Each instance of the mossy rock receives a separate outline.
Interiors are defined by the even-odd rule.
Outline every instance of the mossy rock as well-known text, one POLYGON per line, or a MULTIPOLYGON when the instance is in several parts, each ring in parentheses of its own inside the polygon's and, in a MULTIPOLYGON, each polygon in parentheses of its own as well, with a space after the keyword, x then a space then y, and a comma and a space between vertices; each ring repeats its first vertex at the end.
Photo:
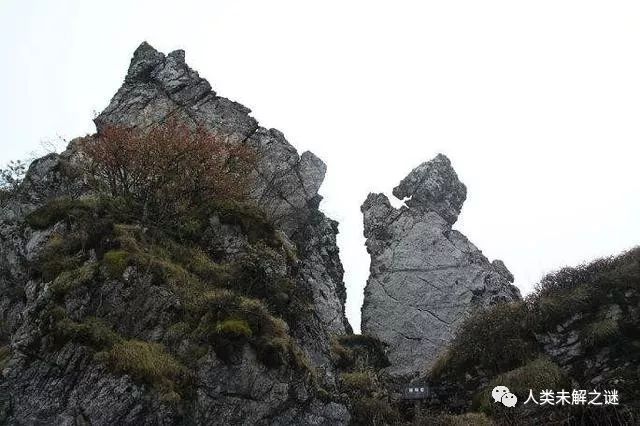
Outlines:
POLYGON ((117 278, 121 277, 129 263, 130 259, 130 254, 125 250, 111 250, 105 253, 102 261, 108 274, 112 278, 117 278))
POLYGON ((122 337, 109 326, 99 319, 90 317, 81 322, 75 322, 66 317, 56 322, 56 333, 58 340, 63 342, 71 340, 84 345, 92 347, 97 350, 101 350, 112 347, 115 344, 123 341, 122 337))
POLYGON ((339 376, 340 388, 348 392, 362 394, 368 394, 372 392, 376 389, 376 381, 372 373, 367 371, 360 371, 358 372, 344 373, 339 376))
POLYGON ((216 325, 216 332, 218 333, 237 338, 250 338, 253 334, 252 329, 246 320, 238 319, 226 319, 216 325))
POLYGON ((611 318, 604 318, 602 319, 596 320, 584 326, 581 332, 582 341, 585 347, 594 347, 606 344, 609 341, 620 334, 620 329, 618 320, 611 318))
POLYGON ((135 380, 151 384, 159 390, 162 394, 171 395, 179 389, 179 382, 183 381, 188 374, 188 369, 165 350, 164 345, 137 340, 126 340, 113 345, 105 357, 110 368, 115 372, 129 374, 135 380))
POLYGON ((53 282, 50 288, 53 294, 57 297, 63 297, 70 292, 91 282, 95 278, 96 270, 97 272, 96 264, 87 264, 75 269, 61 272, 53 282))

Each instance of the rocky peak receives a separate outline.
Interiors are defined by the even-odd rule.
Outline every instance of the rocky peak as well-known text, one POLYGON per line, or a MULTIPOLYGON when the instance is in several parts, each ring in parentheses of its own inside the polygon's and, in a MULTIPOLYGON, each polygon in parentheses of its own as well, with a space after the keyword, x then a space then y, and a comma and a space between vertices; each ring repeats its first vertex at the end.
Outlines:
MULTIPOLYGON (((299 154, 280 131, 260 127, 248 108, 216 95, 208 82, 186 64, 184 50, 165 55, 144 42, 136 50, 123 83, 105 110, 95 118, 98 136, 109 126, 144 129, 174 118, 206 128, 211 133, 232 143, 245 144, 256 151, 257 163, 252 171, 248 210, 219 211, 204 221, 200 238, 206 238, 207 258, 188 256, 179 262, 199 261, 209 265, 212 272, 228 269, 235 274, 258 272, 260 285, 269 286, 275 303, 300 308, 293 317, 267 310, 262 296, 232 289, 233 298, 212 279, 213 292, 192 287, 201 279, 181 279, 185 288, 173 286, 165 272, 153 276, 153 268, 127 264, 124 259, 151 255, 149 247, 135 255, 122 248, 105 254, 103 249, 70 243, 95 231, 99 235, 88 244, 117 240, 117 233, 128 233, 141 244, 145 233, 137 234, 138 224, 120 223, 98 230, 92 226, 114 218, 104 218, 100 200, 91 199, 81 172, 83 156, 75 139, 64 153, 50 155, 33 163, 18 193, 0 208, 0 418, 0 423, 85 424, 212 424, 345 424, 350 417, 344 405, 317 398, 315 385, 299 371, 319 371, 317 379, 329 386, 335 383, 335 367, 330 356, 330 337, 351 332, 343 311, 346 295, 336 239, 338 225, 318 210, 321 198, 318 194, 327 167, 311 152, 299 154), (252 328, 285 336, 268 340, 265 335, 240 347, 232 341, 194 346, 198 320, 208 330, 223 334, 224 319, 207 319, 205 315, 221 315, 219 309, 240 309, 264 316, 252 328), (133 357, 150 355, 166 363, 174 380, 180 381, 186 367, 193 381, 191 390, 180 395, 165 387, 159 390, 147 373, 125 374, 113 365, 113 353, 127 344, 133 357), (63 251, 50 248, 55 243, 74 251, 55 273, 34 273, 34 263, 63 251), (205 303, 208 298, 228 298, 203 316, 185 316, 184 309, 191 309, 194 294, 205 303), (256 241, 242 223, 245 218, 271 235, 265 240, 256 241), (90 336, 104 332, 109 339, 98 343, 110 359, 100 361, 90 336), (124 260, 126 267, 111 275, 106 265, 124 260), (282 353, 298 367, 275 367, 282 353)), ((257 337, 247 323, 229 321, 225 332, 257 337)), ((189 246, 156 254, 171 257, 189 246)), ((165 257, 156 264, 161 269, 175 261, 165 257)))
POLYGON ((318 193, 326 172, 326 164, 311 152, 305 152, 300 155, 279 130, 262 128, 250 114, 251 110, 238 103, 216 95, 208 82, 186 64, 184 51, 179 50, 163 55, 144 41, 135 51, 124 83, 105 110, 95 118, 98 133, 108 125, 143 128, 162 122, 171 117, 175 117, 195 123, 231 141, 247 144, 257 150, 259 160, 255 172, 255 183, 251 196, 277 225, 290 236, 300 229, 317 210, 321 197, 318 193))
POLYGON ((409 198, 405 203, 408 207, 426 212, 433 211, 437 213, 450 224, 455 223, 466 198, 466 186, 459 179, 448 158, 444 154, 439 154, 430 161, 423 163, 411 171, 393 190, 393 195, 399 199, 409 198))
POLYGON ((370 276, 365 289, 365 297, 362 309, 362 333, 376 337, 389 345, 390 374, 400 376, 415 375, 429 367, 453 336, 457 327, 465 317, 476 309, 500 302, 520 299, 519 290, 512 285, 513 277, 501 261, 490 262, 462 233, 452 229, 466 197, 466 187, 459 179, 448 158, 441 154, 435 158, 418 166, 394 189, 393 194, 400 199, 408 198, 400 209, 393 208, 385 194, 369 194, 362 207, 367 250, 371 256, 370 276))

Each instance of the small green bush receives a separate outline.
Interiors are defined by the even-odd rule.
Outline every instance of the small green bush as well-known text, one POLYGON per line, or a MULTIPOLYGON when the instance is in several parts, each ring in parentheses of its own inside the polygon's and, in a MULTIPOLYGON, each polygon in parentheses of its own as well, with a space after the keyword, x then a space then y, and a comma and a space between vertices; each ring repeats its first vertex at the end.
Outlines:
POLYGON ((530 389, 538 393, 544 389, 554 389, 559 387, 562 383, 564 379, 563 373, 559 366, 546 357, 540 357, 523 366, 497 376, 489 384, 489 385, 474 398, 474 407, 481 411, 489 413, 493 412, 494 405, 491 396, 491 390, 498 385, 507 386, 511 392, 515 394, 519 400, 523 401, 528 397, 528 393, 530 389))
POLYGON ((438 366, 438 371, 432 370, 431 374, 447 372, 453 373, 458 377, 462 377, 469 370, 479 367, 492 376, 514 368, 522 364, 536 355, 538 351, 537 344, 527 325, 529 313, 526 305, 520 301, 516 303, 507 303, 495 305, 485 310, 476 313, 464 321, 451 343, 446 359, 441 360, 438 366), (501 342, 497 346, 494 342, 501 342))
POLYGON ((114 371, 131 375, 134 380, 150 383, 156 387, 164 394, 175 392, 178 382, 184 378, 188 371, 184 366, 165 350, 164 346, 154 343, 150 343, 138 340, 126 340, 112 346, 107 355, 108 364, 114 371))
POLYGON ((53 233, 47 242, 34 265, 34 270, 39 272, 45 282, 52 281, 62 272, 78 268, 87 260, 87 256, 81 252, 84 244, 82 235, 78 232, 63 235, 59 233, 53 233))
POLYGON ((25 220, 32 228, 39 229, 45 229, 67 218, 73 209, 81 207, 80 202, 67 198, 61 198, 53 200, 26 216, 25 220))
POLYGON ((591 347, 604 344, 612 338, 619 334, 620 330, 618 321, 612 318, 606 318, 594 321, 586 325, 581 332, 582 341, 586 347, 591 347))
POLYGON ((330 351, 331 357, 335 364, 340 368, 347 368, 353 365, 355 356, 354 351, 350 349, 343 346, 338 338, 332 335, 330 342, 330 351))
POLYGON ((553 330, 557 324, 561 323, 572 317, 575 313, 580 312, 588 311, 590 306, 594 303, 594 289, 586 285, 580 285, 556 291, 548 295, 533 295, 527 300, 530 307, 531 317, 529 323, 532 329, 540 332, 544 331, 553 330))
POLYGON ((121 277, 124 271, 128 265, 130 257, 128 252, 124 250, 111 250, 104 254, 103 263, 105 267, 107 272, 111 278, 116 278, 121 277))
POLYGON ((62 342, 70 340, 92 347, 97 350, 108 348, 117 343, 122 341, 122 337, 111 329, 111 328, 99 319, 90 317, 81 322, 75 322, 65 317, 56 323, 56 332, 58 339, 62 342))
POLYGON ((96 269, 95 264, 88 264, 78 268, 61 272, 53 282, 51 286, 51 290, 54 295, 58 297, 62 297, 73 290, 89 283, 95 276, 96 269))
POLYGON ((367 394, 375 390, 376 386, 376 382, 373 376, 370 372, 360 371, 361 372, 344 373, 340 375, 340 384, 341 388, 348 392, 358 393, 359 394, 367 394))
POLYGON ((248 338, 252 336, 252 331, 249 325, 246 320, 234 319, 227 319, 216 325, 216 332, 222 334, 238 338, 248 338))
MULTIPOLYGON (((346 364, 345 367, 353 367, 361 369, 365 369, 372 368, 378 370, 389 366, 390 364, 386 354, 386 345, 377 338, 366 335, 348 334, 337 337, 337 344, 347 351, 343 353, 347 358, 336 361, 341 362, 348 362, 351 355, 351 364, 346 364)), ((332 343, 332 347, 340 353, 340 348, 332 343)))

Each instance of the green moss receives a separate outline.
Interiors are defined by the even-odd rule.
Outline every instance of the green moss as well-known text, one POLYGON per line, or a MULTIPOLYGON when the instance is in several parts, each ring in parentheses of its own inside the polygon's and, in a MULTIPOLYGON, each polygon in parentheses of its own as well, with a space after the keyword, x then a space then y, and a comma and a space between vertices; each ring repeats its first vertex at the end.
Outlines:
POLYGON ((124 250, 111 250, 104 254, 103 263, 109 276, 113 278, 121 277, 129 263, 130 257, 129 253, 124 250))
POLYGON ((183 268, 200 279, 212 285, 227 285, 233 277, 233 270, 232 265, 213 262, 211 258, 199 247, 188 247, 168 241, 166 242, 167 250, 164 256, 169 258, 174 262, 181 265, 183 268))
MULTIPOLYGON (((148 223, 143 228, 135 214, 136 207, 112 200, 99 198, 92 201, 58 200, 49 204, 31 217, 34 226, 46 227, 63 220, 67 222, 66 232, 52 236, 47 254, 39 263, 45 277, 53 282, 51 289, 58 299, 74 289, 105 277, 120 278, 128 266, 151 276, 153 285, 168 287, 179 301, 182 308, 180 322, 168 328, 165 337, 170 344, 186 341, 201 354, 212 348, 233 355, 240 354, 244 344, 252 344, 266 364, 295 366, 297 370, 314 371, 306 356, 290 338, 287 321, 309 313, 308 296, 288 276, 290 265, 282 247, 287 241, 276 233, 272 226, 259 211, 248 205, 219 203, 187 215, 181 230, 165 222, 161 227, 148 223), (248 257, 233 263, 216 262, 207 252, 206 240, 196 236, 208 227, 211 214, 217 214, 221 222, 240 226, 252 243, 248 257), (96 266, 88 266, 89 256, 95 252, 100 260, 96 266)), ((104 351, 96 357, 108 360, 110 365, 120 365, 109 347, 123 346, 123 339, 116 339, 91 321, 73 322, 64 311, 60 318, 47 317, 47 332, 55 331, 59 341, 74 339, 104 351)))
POLYGON ((489 384, 489 385, 474 398, 474 408, 484 412, 490 413, 494 411, 495 406, 491 397, 491 390, 498 385, 507 386, 511 392, 515 394, 519 400, 524 401, 528 396, 529 389, 533 390, 534 394, 538 393, 544 389, 556 389, 563 383, 564 379, 563 373, 559 366, 546 357, 540 357, 523 366, 497 376, 489 384))
POLYGON ((251 337, 253 333, 249 325, 246 320, 236 319, 226 319, 216 325, 216 332, 222 334, 238 338, 247 338, 251 337))
POLYGON ((594 321, 586 325, 582 330, 581 334, 585 347, 591 347, 607 343, 610 339, 618 335, 620 331, 619 325, 617 320, 610 318, 606 318, 594 321))
POLYGON ((370 372, 362 371, 360 372, 344 373, 340 375, 340 387, 348 392, 367 394, 376 389, 376 383, 374 377, 370 372))
POLYGON ((184 366, 165 350, 164 346, 154 343, 150 343, 138 340, 127 340, 114 344, 107 354, 108 365, 116 372, 128 374, 135 380, 152 384, 163 394, 170 394, 176 391, 179 383, 189 371, 184 366))
POLYGON ((124 224, 119 223, 114 225, 113 232, 116 240, 122 249, 132 252, 137 252, 141 250, 139 242, 143 240, 143 229, 140 225, 124 224))
POLYGON ((299 370, 306 372, 309 376, 312 381, 317 381, 317 372, 311 361, 306 353, 289 337, 289 354, 291 358, 291 365, 295 366, 299 370))
POLYGON ((122 341, 121 336, 112 330, 108 325, 96 318, 90 317, 81 322, 75 322, 65 317, 56 323, 56 333, 59 340, 63 342, 68 340, 72 340, 79 343, 92 347, 97 350, 108 348, 117 343, 122 341))
POLYGON ((53 282, 50 288, 53 294, 58 297, 62 297, 73 290, 87 284, 95 277, 96 268, 96 264, 89 264, 70 270, 61 272, 53 282))

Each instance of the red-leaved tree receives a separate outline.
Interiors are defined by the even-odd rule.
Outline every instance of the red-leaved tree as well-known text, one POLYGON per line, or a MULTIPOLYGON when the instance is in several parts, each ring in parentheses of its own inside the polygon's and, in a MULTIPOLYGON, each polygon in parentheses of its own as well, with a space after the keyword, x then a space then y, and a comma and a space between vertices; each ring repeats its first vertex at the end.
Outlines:
POLYGON ((195 127, 174 119, 144 130, 126 128, 113 126, 103 129, 98 136, 86 142, 85 151, 90 160, 89 171, 97 188, 115 197, 122 197, 140 206, 143 220, 161 220, 182 214, 204 202, 216 199, 242 201, 247 195, 251 171, 256 161, 256 152, 245 145, 230 142, 200 126, 195 127))

